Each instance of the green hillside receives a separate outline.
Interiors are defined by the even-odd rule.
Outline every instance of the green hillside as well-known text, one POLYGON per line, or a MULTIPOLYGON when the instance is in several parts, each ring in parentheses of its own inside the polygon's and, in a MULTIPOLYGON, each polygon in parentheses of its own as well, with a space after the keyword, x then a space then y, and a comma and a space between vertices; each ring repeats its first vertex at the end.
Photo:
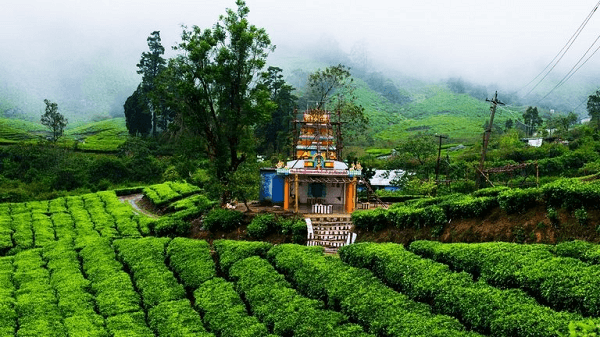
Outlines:
POLYGON ((126 139, 128 134, 125 122, 125 118, 115 118, 87 124, 65 131, 65 135, 72 141, 78 141, 78 149, 101 151, 115 151, 126 139))
MULTIPOLYGON (((82 124, 78 126, 72 127, 67 126, 63 137, 58 142, 64 146, 75 146, 75 141, 78 149, 96 151, 115 151, 126 139, 128 135, 124 118, 114 118, 100 121, 82 124)), ((47 128, 41 124, 17 119, 0 118, 0 144, 10 144, 20 142, 35 142, 46 139, 50 134, 47 128)))
POLYGON ((13 143, 23 141, 29 141, 38 139, 41 137, 45 137, 46 133, 46 129, 42 124, 21 120, 0 118, 0 143, 13 143))

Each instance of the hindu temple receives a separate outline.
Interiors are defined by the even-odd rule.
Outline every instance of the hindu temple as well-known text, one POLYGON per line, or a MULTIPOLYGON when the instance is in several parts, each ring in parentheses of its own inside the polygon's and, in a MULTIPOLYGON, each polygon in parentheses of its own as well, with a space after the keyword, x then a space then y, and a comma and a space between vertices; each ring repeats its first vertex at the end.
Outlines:
POLYGON ((362 169, 359 164, 348 164, 338 160, 341 156, 341 123, 331 121, 331 112, 320 109, 309 109, 294 121, 293 144, 293 159, 286 162, 279 162, 276 168, 261 170, 262 183, 261 190, 261 201, 281 205, 283 209, 304 215, 309 229, 309 244, 321 245, 334 248, 351 242, 353 238, 351 231, 352 227, 350 215, 357 207, 357 187, 362 169))

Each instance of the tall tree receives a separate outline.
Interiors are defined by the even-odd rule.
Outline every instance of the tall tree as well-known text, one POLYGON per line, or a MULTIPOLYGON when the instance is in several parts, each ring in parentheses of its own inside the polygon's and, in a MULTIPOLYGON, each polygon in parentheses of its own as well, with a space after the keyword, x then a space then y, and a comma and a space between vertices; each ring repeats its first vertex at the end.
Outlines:
MULTIPOLYGON (((356 103, 355 87, 351 76, 350 69, 342 64, 328 67, 323 70, 317 70, 309 75, 307 87, 307 97, 309 101, 315 101, 318 108, 323 108, 335 112, 333 120, 341 123, 346 126, 344 129, 344 133, 347 138, 353 138, 362 133, 367 128, 368 120, 364 113, 364 108, 356 103)), ((342 150, 340 144, 338 144, 338 151, 342 150)))
POLYGON ((57 103, 52 102, 47 99, 44 99, 44 103, 46 104, 45 113, 41 117, 41 123, 49 128, 52 133, 52 142, 56 142, 63 134, 64 129, 68 123, 68 121, 63 115, 58 112, 58 107, 57 103))
POLYGON ((588 97, 587 105, 587 109, 588 113, 591 118, 591 122, 595 124, 598 131, 599 129, 600 131, 600 90, 597 90, 596 92, 588 97))
POLYGON ((189 31, 185 26, 182 35, 182 42, 175 48, 183 53, 170 61, 162 89, 171 88, 165 92, 168 106, 178 113, 175 132, 180 135, 185 134, 198 137, 201 146, 205 153, 211 160, 213 173, 223 188, 221 201, 226 202, 232 195, 229 183, 234 173, 244 161, 255 154, 256 143, 253 136, 254 128, 257 124, 267 121, 271 112, 276 106, 270 99, 267 87, 259 82, 269 51, 275 50, 265 30, 250 24, 247 18, 249 10, 244 1, 237 0, 237 10, 227 9, 227 16, 220 16, 219 21, 210 29, 203 30, 195 25, 189 31))
POLYGON ((153 96, 156 86, 156 79, 166 67, 166 60, 161 56, 164 54, 165 50, 161 43, 160 32, 155 30, 147 39, 149 50, 149 52, 143 52, 139 64, 137 64, 138 69, 137 73, 142 75, 142 80, 141 87, 143 94, 148 96, 148 109, 151 114, 152 135, 156 135, 158 122, 156 116, 160 114, 159 107, 160 103, 156 104, 157 99, 153 96))
POLYGON ((134 135, 147 135, 152 129, 152 116, 149 107, 148 100, 143 91, 141 84, 140 84, 134 93, 129 97, 127 99, 123 107, 126 118, 126 124, 129 134, 134 135))
POLYGON ((538 126, 542 125, 543 121, 543 120, 539 115, 539 113, 537 107, 533 107, 529 106, 523 114, 524 124, 527 126, 528 130, 528 134, 529 136, 533 135, 534 131, 538 126))
POLYGON ((283 77, 281 68, 270 66, 263 75, 262 84, 266 86, 270 93, 270 99, 277 104, 277 108, 273 112, 270 120, 257 126, 255 133, 260 142, 258 150, 262 153, 271 154, 268 152, 281 153, 287 153, 291 148, 290 136, 291 137, 290 123, 293 118, 294 109, 297 103, 298 98, 291 93, 295 90, 292 86, 286 83, 283 77))

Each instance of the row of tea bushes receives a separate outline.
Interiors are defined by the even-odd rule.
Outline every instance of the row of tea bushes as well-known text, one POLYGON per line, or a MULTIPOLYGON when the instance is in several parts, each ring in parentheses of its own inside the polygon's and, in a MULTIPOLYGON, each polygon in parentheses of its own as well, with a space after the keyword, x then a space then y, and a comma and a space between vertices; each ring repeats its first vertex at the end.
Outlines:
POLYGON ((203 336, 215 336, 206 332, 199 314, 194 311, 182 285, 178 281, 171 270, 165 265, 166 253, 166 247, 171 240, 168 238, 147 237, 139 239, 126 239, 114 240, 113 245, 117 248, 118 255, 132 272, 135 284, 140 292, 144 306, 148 313, 148 320, 151 327, 161 335, 173 335, 182 336, 186 335, 203 336))
POLYGON ((597 200, 600 200, 600 183, 594 182, 590 183, 574 178, 560 179, 539 188, 522 189, 516 188, 498 187, 479 190, 470 195, 459 194, 432 198, 417 199, 392 205, 388 210, 379 209, 369 210, 357 210, 352 215, 352 220, 357 228, 376 231, 386 227, 391 226, 401 229, 441 225, 452 219, 479 217, 489 213, 492 209, 499 207, 508 214, 524 212, 528 209, 544 202, 548 207, 574 209, 599 208, 597 200))
POLYGON ((283 336, 312 336, 360 337, 375 336, 364 332, 360 325, 348 323, 347 316, 335 311, 324 309, 323 302, 302 296, 286 281, 283 275, 279 274, 269 262, 257 256, 253 256, 234 263, 229 272, 229 276, 235 283, 236 287, 245 297, 254 315, 267 325, 272 326, 274 333, 283 336))
POLYGON ((600 264, 600 245, 584 241, 578 240, 563 242, 556 245, 553 250, 554 253, 559 256, 576 258, 588 263, 595 264, 600 264))
POLYGON ((483 281, 475 282, 469 274, 452 272, 447 265, 422 258, 404 249, 402 245, 390 243, 385 244, 362 243, 341 247, 339 251, 341 260, 353 266, 370 269, 387 284, 416 300, 428 303, 438 312, 455 316, 469 327, 482 333, 497 336, 556 336, 557 332, 566 333, 570 321, 583 321, 583 317, 577 314, 564 312, 556 312, 545 306, 540 305, 523 291, 517 289, 503 290, 492 287, 483 281))
POLYGON ((170 182, 148 186, 143 189, 143 193, 155 206, 160 207, 177 200, 200 192, 200 188, 186 182, 170 182))
POLYGON ((566 257, 556 257, 551 251, 551 245, 523 245, 511 243, 497 242, 474 244, 466 244, 462 243, 446 244, 433 241, 415 241, 410 246, 410 250, 420 255, 449 265, 453 268, 466 271, 493 285, 503 288, 521 288, 541 302, 557 310, 566 310, 596 317, 600 316, 600 266, 591 266, 577 259, 566 257))
POLYGON ((327 301, 328 306, 345 314, 352 320, 368 328, 368 332, 378 335, 393 336, 406 336, 408 331, 411 336, 477 336, 474 332, 466 331, 464 326, 456 319, 445 315, 439 315, 432 313, 428 305, 412 301, 408 297, 393 290, 386 286, 369 271, 365 269, 348 266, 335 257, 324 257, 322 247, 310 247, 285 244, 273 247, 268 253, 268 257, 272 264, 290 280, 298 291, 307 297, 327 301))
POLYGON ((210 247, 206 241, 183 238, 175 238, 168 244, 167 253, 171 267, 187 290, 189 294, 193 294, 195 301, 195 309, 202 314, 204 325, 209 329, 222 337, 253 336, 262 337, 275 336, 268 333, 268 328, 255 317, 248 314, 246 307, 239 294, 235 291, 232 283, 216 277, 216 267, 211 255, 210 247))

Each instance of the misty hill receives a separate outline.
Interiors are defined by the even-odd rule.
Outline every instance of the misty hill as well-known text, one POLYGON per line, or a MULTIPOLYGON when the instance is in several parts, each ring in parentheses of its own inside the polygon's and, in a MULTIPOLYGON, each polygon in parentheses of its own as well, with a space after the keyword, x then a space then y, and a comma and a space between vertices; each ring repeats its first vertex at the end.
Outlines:
MULTIPOLYGON (((279 49, 270 56, 269 63, 283 69, 288 82, 301 93, 310 72, 335 64, 342 63, 350 66, 357 89, 358 103, 364 107, 371 123, 366 140, 361 141, 361 146, 390 145, 417 132, 448 134, 452 138, 458 140, 478 140, 489 117, 489 103, 484 100, 491 97, 494 91, 499 89, 499 98, 509 105, 498 110, 494 124, 503 128, 506 119, 519 120, 528 104, 542 98, 533 94, 527 99, 522 99, 513 92, 492 86, 470 83, 459 78, 427 80, 408 76, 398 70, 387 69, 382 65, 372 65, 339 50, 322 50, 312 46, 304 54, 288 49, 279 49)), ((47 98, 58 103, 59 109, 71 122, 87 122, 102 117, 121 116, 124 102, 140 81, 136 66, 136 56, 123 57, 115 53, 99 53, 67 63, 55 62, 57 66, 49 70, 33 63, 21 68, 19 77, 5 67, 0 66, 0 77, 5 79, 0 86, 0 115, 14 119, 28 120, 39 125, 39 117, 44 110, 43 99, 47 98)), ((567 108, 579 103, 579 117, 585 117, 585 103, 582 108, 581 103, 594 88, 589 77, 563 86, 551 100, 540 106, 541 113, 552 107, 567 108)), ((5 140, 35 138, 40 128, 21 125, 21 136, 2 136, 5 140)), ((540 87, 543 92, 551 89, 549 83, 540 87)), ((5 127, 4 133, 16 133, 5 127)))
POLYGON ((11 118, 15 118, 37 122, 45 108, 43 100, 47 99, 58 104, 59 112, 65 115, 70 122, 83 121, 89 122, 95 118, 113 116, 123 116, 123 102, 135 89, 140 80, 139 76, 136 72, 136 58, 126 57, 115 52, 97 52, 83 57, 72 59, 54 59, 49 61, 52 65, 35 63, 13 64, 9 63, 0 65, 0 115, 11 118))

